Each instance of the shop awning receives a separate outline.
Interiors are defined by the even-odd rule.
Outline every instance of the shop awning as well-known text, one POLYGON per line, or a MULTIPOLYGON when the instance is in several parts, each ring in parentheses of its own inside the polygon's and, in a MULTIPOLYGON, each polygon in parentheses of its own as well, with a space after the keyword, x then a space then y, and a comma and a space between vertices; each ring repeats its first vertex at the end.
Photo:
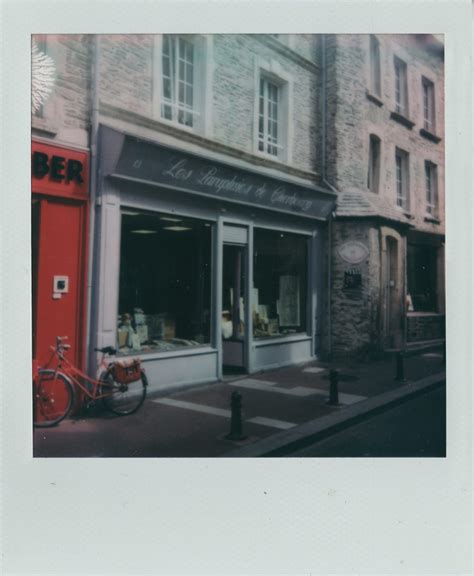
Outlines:
POLYGON ((195 154, 141 139, 120 132, 101 125, 100 165, 103 176, 138 182, 253 206, 325 221, 334 208, 336 196, 333 192, 314 185, 304 186, 243 169, 195 154))

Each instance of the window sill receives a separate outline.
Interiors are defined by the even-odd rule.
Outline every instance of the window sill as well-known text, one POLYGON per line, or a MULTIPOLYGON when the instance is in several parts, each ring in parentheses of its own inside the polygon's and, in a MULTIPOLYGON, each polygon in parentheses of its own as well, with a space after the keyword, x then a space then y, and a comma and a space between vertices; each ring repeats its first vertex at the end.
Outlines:
POLYGON ((411 130, 415 124, 415 123, 405 116, 404 115, 394 111, 393 110, 390 114, 390 118, 394 120, 411 130))
POLYGON ((168 358, 187 357, 208 354, 216 354, 217 350, 207 345, 202 345, 204 346, 189 347, 185 349, 180 349, 164 351, 160 352, 151 350, 149 352, 137 351, 132 351, 128 354, 117 354, 116 358, 111 360, 112 361, 119 359, 126 358, 131 356, 140 358, 142 362, 144 362, 168 358))
POLYGON ((421 136, 437 144, 441 141, 441 138, 437 136, 431 132, 423 128, 421 128, 419 132, 421 136))
POLYGON ((408 311, 406 314, 407 317, 427 317, 431 316, 442 317, 446 315, 444 314, 440 314, 439 312, 433 311, 408 311))
POLYGON ((50 136, 56 136, 58 132, 59 128, 57 121, 48 118, 44 118, 33 116, 31 125, 32 129, 41 132, 48 134, 50 136))
POLYGON ((169 126, 173 127, 176 129, 185 131, 189 133, 192 133, 199 134, 199 132, 195 127, 191 127, 184 124, 179 123, 179 122, 167 119, 162 117, 160 117, 156 118, 157 121, 169 126))
POLYGON ((437 218, 429 215, 424 217, 424 221, 427 222, 435 224, 439 224, 442 222, 437 218))
POLYGON ((299 334, 286 335, 270 337, 265 337, 254 339, 253 344, 254 347, 257 347, 273 345, 279 345, 289 343, 302 341, 311 340, 311 336, 306 333, 297 333, 299 334))
POLYGON ((273 155, 262 151, 255 147, 254 151, 254 155, 261 158, 274 161, 275 162, 283 164, 287 164, 286 158, 279 155, 273 155))
POLYGON ((366 92, 366 96, 368 100, 376 104, 377 106, 381 107, 383 106, 383 102, 380 97, 376 95, 367 89, 366 92))

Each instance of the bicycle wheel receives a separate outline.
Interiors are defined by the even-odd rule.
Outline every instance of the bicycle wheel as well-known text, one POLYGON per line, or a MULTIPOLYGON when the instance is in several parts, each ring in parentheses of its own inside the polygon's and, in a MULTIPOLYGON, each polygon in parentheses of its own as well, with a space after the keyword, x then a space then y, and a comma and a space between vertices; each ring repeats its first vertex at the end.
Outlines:
POLYGON ((103 397, 103 402, 106 409, 118 415, 127 415, 132 414, 138 410, 145 400, 148 383, 145 373, 141 371, 141 378, 133 382, 126 384, 118 383, 114 378, 110 370, 100 378, 104 383, 102 392, 107 395, 103 397))
POLYGON ((62 373, 54 370, 44 369, 40 369, 37 377, 33 384, 33 423, 35 427, 51 427, 57 424, 65 418, 71 409, 75 398, 74 389, 68 377, 62 373))

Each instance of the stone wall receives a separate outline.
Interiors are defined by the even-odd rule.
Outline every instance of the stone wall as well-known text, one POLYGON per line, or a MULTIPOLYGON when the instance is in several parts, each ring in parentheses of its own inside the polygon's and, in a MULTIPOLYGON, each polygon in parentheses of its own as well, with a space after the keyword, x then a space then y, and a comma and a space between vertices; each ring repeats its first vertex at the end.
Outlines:
POLYGON ((445 316, 437 314, 411 314, 407 316, 407 342, 418 342, 428 340, 441 339, 445 339, 445 316))
MULTIPOLYGON (((311 173, 315 172, 319 150, 317 146, 319 105, 319 70, 316 64, 318 41, 315 35, 300 35, 288 44, 263 35, 229 34, 214 34, 210 38, 206 55, 207 78, 210 84, 205 86, 205 98, 210 100, 209 112, 211 117, 207 124, 210 131, 200 135, 216 143, 253 155, 256 151, 256 95, 259 89, 257 72, 260 66, 278 76, 280 72, 291 86, 290 95, 290 115, 288 127, 292 151, 289 159, 284 162, 299 170, 311 173)), ((153 92, 159 85, 153 77, 157 72, 156 54, 154 50, 155 37, 151 35, 103 35, 101 39, 101 71, 100 94, 101 103, 141 115, 154 121, 153 126, 159 131, 159 110, 154 109, 153 92)), ((188 133, 177 125, 185 139, 188 133)), ((270 157, 276 167, 281 162, 270 157)))
POLYGON ((331 308, 331 319, 330 334, 326 331, 324 339, 325 345, 325 355, 328 351, 328 336, 331 338, 330 352, 332 357, 353 356, 363 360, 376 355, 381 346, 379 338, 380 310, 380 249, 378 228, 368 221, 334 221, 332 231, 331 288, 330 296, 331 308), (367 257, 360 263, 350 264, 341 257, 340 250, 347 241, 355 241, 364 245, 367 250, 367 257), (353 276, 360 274, 360 285, 352 288, 348 284, 354 281, 353 276))
POLYGON ((152 103, 153 99, 152 86, 153 48, 153 36, 142 34, 121 34, 116 35, 100 35, 100 101, 117 107, 149 117, 153 117, 152 103))
POLYGON ((32 115, 32 123, 33 135, 47 137, 63 143, 85 147, 89 145, 89 131, 91 107, 90 93, 91 81, 92 47, 92 35, 47 35, 47 54, 53 59, 56 71, 56 75, 54 88, 44 107, 43 117, 32 115))
POLYGON ((438 234, 444 234, 444 66, 442 58, 427 47, 427 40, 421 35, 377 35, 380 44, 382 93, 378 104, 366 96, 370 86, 370 35, 345 35, 329 36, 328 45, 328 97, 329 115, 327 164, 326 170, 339 190, 356 189, 372 194, 367 187, 367 179, 369 156, 369 135, 375 133, 381 140, 381 157, 379 194, 391 203, 396 206, 395 172, 395 148, 399 147, 410 154, 409 171, 410 203, 409 211, 414 225, 421 230, 438 234), (398 56, 407 63, 409 119, 414 123, 414 127, 408 127, 393 119, 390 114, 395 110, 395 99, 394 56, 398 56), (422 76, 432 80, 435 87, 436 135, 442 139, 437 144, 420 134, 423 124, 422 76), (439 223, 426 221, 425 159, 438 165, 439 223))

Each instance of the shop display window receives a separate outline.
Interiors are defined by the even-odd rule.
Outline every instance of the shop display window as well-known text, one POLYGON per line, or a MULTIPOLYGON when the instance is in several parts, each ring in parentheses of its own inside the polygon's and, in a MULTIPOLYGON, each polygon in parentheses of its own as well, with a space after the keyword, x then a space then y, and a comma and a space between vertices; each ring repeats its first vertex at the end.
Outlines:
POLYGON ((307 285, 308 247, 309 239, 305 236, 283 232, 256 228, 254 232, 254 283, 252 308, 253 332, 255 338, 269 338, 305 332, 307 328, 307 285))
POLYGON ((148 213, 128 210, 122 212, 120 264, 119 311, 117 326, 117 344, 121 354, 167 351, 210 344, 211 304, 211 240, 212 228, 210 223, 199 220, 161 213, 148 213))
POLYGON ((408 282, 407 301, 408 312, 436 312, 437 308, 436 280, 437 270, 437 248, 428 245, 408 244, 407 259, 407 278, 408 282))

